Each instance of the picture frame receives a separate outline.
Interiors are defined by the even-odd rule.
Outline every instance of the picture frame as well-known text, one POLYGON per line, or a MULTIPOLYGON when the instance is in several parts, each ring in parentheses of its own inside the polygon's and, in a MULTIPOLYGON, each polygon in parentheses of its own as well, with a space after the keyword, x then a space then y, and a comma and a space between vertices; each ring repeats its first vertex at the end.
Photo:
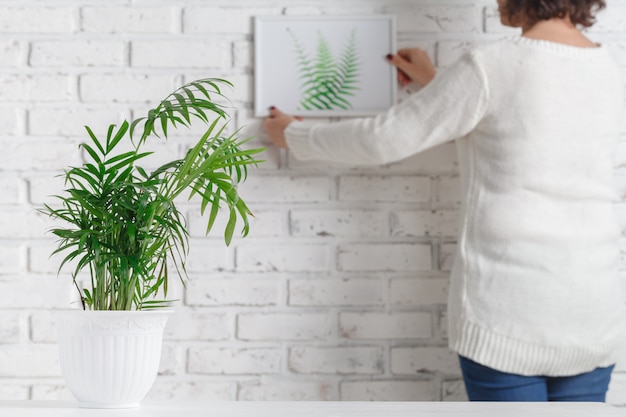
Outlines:
POLYGON ((387 54, 396 52, 396 24, 394 15, 351 15, 343 16, 255 16, 254 36, 254 113, 256 117, 268 116, 269 107, 274 106, 291 115, 311 117, 370 116, 386 110, 396 103, 397 87, 396 69, 386 59, 387 54))

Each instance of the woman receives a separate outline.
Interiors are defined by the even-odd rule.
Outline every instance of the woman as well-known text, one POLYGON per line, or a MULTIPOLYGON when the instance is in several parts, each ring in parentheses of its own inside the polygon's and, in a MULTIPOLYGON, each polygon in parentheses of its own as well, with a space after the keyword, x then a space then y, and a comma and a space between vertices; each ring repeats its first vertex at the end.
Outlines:
POLYGON ((500 0, 501 22, 522 29, 522 35, 481 47, 463 56, 454 66, 433 78, 434 70, 424 52, 408 49, 388 58, 399 70, 400 82, 417 81, 428 85, 400 104, 373 118, 349 120, 333 124, 307 125, 272 107, 264 127, 276 145, 290 148, 297 158, 376 164, 392 162, 454 139, 458 148, 464 206, 456 259, 451 276, 449 300, 449 345, 459 356, 468 395, 471 400, 544 401, 604 401, 611 372, 624 344, 624 312, 617 272, 619 231, 613 208, 612 158, 620 132, 623 97, 619 70, 603 46, 592 43, 577 27, 592 26, 594 11, 604 7, 603 0, 500 0))

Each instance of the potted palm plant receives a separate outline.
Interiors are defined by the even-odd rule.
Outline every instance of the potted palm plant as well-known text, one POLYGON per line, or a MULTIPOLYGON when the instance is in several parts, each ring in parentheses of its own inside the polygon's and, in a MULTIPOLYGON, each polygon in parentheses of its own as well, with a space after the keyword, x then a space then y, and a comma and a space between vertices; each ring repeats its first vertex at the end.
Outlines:
POLYGON ((163 329, 167 319, 167 291, 171 274, 185 281, 185 260, 188 250, 188 233, 184 217, 175 204, 183 197, 198 200, 200 209, 207 219, 207 233, 211 230, 217 217, 226 211, 228 218, 224 232, 225 244, 230 244, 238 222, 242 223, 242 235, 248 234, 250 211, 239 195, 236 185, 246 178, 249 166, 259 162, 254 156, 264 149, 243 149, 248 139, 241 139, 238 132, 227 133, 227 116, 222 88, 231 85, 227 80, 211 78, 194 81, 176 90, 141 118, 109 127, 105 136, 98 136, 87 126, 88 141, 79 145, 85 152, 85 164, 67 169, 64 175, 66 187, 63 194, 54 196, 54 203, 44 205, 41 211, 63 224, 50 230, 59 239, 55 252, 64 254, 59 269, 68 264, 72 265, 71 276, 80 296, 83 311, 62 312, 58 323, 61 366, 69 389, 83 407, 134 407, 147 394, 157 373, 163 329), (143 150, 146 142, 156 137, 166 138, 175 127, 189 127, 194 119, 206 123, 206 131, 182 158, 173 160, 150 172, 140 166, 153 154, 143 150), (82 286, 81 275, 87 272, 86 285, 82 286))

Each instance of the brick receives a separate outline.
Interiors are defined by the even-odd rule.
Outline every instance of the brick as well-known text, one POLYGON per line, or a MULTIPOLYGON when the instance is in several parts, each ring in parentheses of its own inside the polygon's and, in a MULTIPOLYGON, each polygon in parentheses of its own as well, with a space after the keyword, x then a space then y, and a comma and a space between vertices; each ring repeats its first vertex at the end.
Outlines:
POLYGON ((52 224, 45 215, 29 210, 22 210, 4 210, 0 219, 0 229, 2 232, 2 237, 19 238, 39 238, 43 237, 52 224))
POLYGON ((442 401, 468 402, 468 399, 464 384, 462 380, 452 380, 448 381, 443 381, 441 389, 442 401))
POLYGON ((69 66, 84 67, 117 67, 125 65, 126 47, 125 42, 100 41, 96 40, 74 41, 35 41, 31 43, 31 47, 29 60, 29 64, 34 67, 65 67, 69 66))
POLYGON ((343 245, 339 248, 338 261, 338 268, 342 271, 423 271, 431 269, 432 260, 431 249, 430 245, 424 244, 412 244, 391 243, 387 244, 347 244, 343 245))
POLYGON ((426 177, 406 176, 350 176, 341 176, 339 183, 339 200, 344 201, 360 201, 393 202, 398 203, 405 202, 409 203, 420 202, 428 202, 430 199, 431 187, 431 183, 430 179, 426 177))
POLYGON ((236 270, 242 272, 305 272, 326 271, 329 267, 329 248, 325 245, 299 244, 266 244, 262 245, 252 244, 243 245, 237 248, 236 255, 236 270))
POLYGON ((0 177, 0 204, 5 205, 13 205, 21 203, 23 198, 22 196, 26 194, 25 190, 26 186, 25 182, 22 179, 9 176, 5 177, 0 177))
POLYGON ((264 377, 261 381, 243 382, 240 386, 237 399, 245 401, 327 401, 333 399, 333 386, 328 382, 303 382, 280 379, 275 380, 270 377, 264 377))
POLYGON ((20 127, 20 114, 16 108, 12 107, 6 107, 4 108, 0 108, 0 125, 3 126, 3 135, 13 135, 17 134, 20 127))
POLYGON ((44 108, 34 108, 28 111, 28 135, 82 136, 81 137, 87 138, 86 125, 90 127, 94 133, 99 132, 104 136, 110 124, 115 124, 119 125, 124 119, 124 115, 119 111, 111 109, 101 108, 74 108, 60 107, 50 108, 46 107, 44 108))
POLYGON ((37 383, 33 384, 32 389, 31 400, 42 401, 77 401, 62 381, 58 383, 37 383))
POLYGON ((461 185, 459 177, 439 177, 436 182, 437 186, 436 201, 438 206, 455 208, 461 206, 461 185))
POLYGON ((626 6, 607 2, 608 3, 606 8, 597 14, 597 23, 589 29, 590 32, 595 33, 618 33, 626 31, 626 6))
POLYGON ((441 244, 439 252, 439 264, 438 266, 440 270, 445 271, 451 271, 453 266, 457 251, 457 244, 441 244))
POLYGON ((467 41, 463 42, 453 41, 440 41, 438 43, 436 63, 437 61, 437 66, 443 68, 448 67, 455 63, 461 56, 477 47, 479 43, 474 41, 467 41))
POLYGON ((233 55, 233 67, 238 68, 249 68, 253 67, 253 45, 248 41, 233 41, 233 47, 232 51, 233 55))
POLYGON ((440 372, 446 374, 460 375, 460 369, 458 361, 458 356, 447 348, 441 347, 400 347, 391 349, 391 373, 399 375, 427 374, 440 372))
POLYGON ((390 285, 390 303, 395 306, 406 305, 423 305, 446 304, 449 284, 449 279, 447 278, 412 278, 392 279, 390 285))
POLYGON ((131 44, 131 67, 160 68, 216 68, 231 67, 231 61, 230 46, 227 42, 205 41, 194 41, 190 40, 180 41, 162 41, 156 42, 152 40, 148 41, 133 41, 131 44))
POLYGON ((296 236, 337 236, 356 237, 387 236, 389 227, 388 218, 386 213, 379 211, 335 210, 292 210, 290 213, 290 225, 291 235, 296 236))
POLYGON ((32 377, 57 377, 61 375, 58 350, 56 346, 21 344, 23 345, 0 345, 0 377, 21 377, 25 378, 32 377))
POLYGON ((227 278, 221 279, 193 279, 187 284, 186 295, 186 304, 194 306, 271 306, 277 304, 281 293, 281 289, 279 283, 273 280, 264 280, 252 277, 251 279, 231 279, 227 278))
POLYGON ((188 372, 194 374, 275 374, 280 372, 281 362, 281 352, 279 349, 249 348, 238 349, 228 348, 216 348, 193 347, 189 348, 188 372))
POLYGON ((408 32, 423 33, 476 32, 479 30, 476 15, 476 8, 473 6, 427 6, 422 5, 418 6, 398 8, 392 7, 388 8, 388 10, 397 14, 397 30, 400 32, 408 32))
POLYGON ((186 351, 176 344, 172 344, 166 341, 163 345, 161 355, 158 372, 158 376, 168 376, 181 374, 185 372, 186 362, 186 351))
POLYGON ((253 20, 252 16, 273 15, 279 15, 282 10, 278 7, 247 7, 244 13, 241 8, 195 7, 189 7, 184 10, 183 17, 183 29, 184 33, 197 34, 211 34, 218 33, 241 34, 251 34, 253 29, 253 20))
POLYGON ((332 325, 330 316, 322 313, 269 313, 265 314, 261 313, 251 313, 238 315, 237 337, 242 340, 320 340, 329 338, 332 333, 332 325))
POLYGON ((29 399, 29 389, 28 385, 24 384, 12 383, 7 384, 0 384, 0 397, 4 401, 23 401, 29 399))
POLYGON ((301 280, 291 280, 289 283, 289 304, 293 306, 348 306, 381 305, 384 303, 383 295, 384 291, 379 280, 369 279, 323 279, 319 280, 307 279, 301 280))
POLYGON ((230 249, 225 247, 223 243, 215 244, 208 244, 200 240, 195 239, 190 242, 188 255, 186 265, 187 271, 192 272, 211 272, 232 271, 234 268, 234 260, 230 249))
POLYGON ((26 269, 26 253, 25 248, 18 244, 14 243, 11 244, 3 243, 0 246, 0 274, 12 274, 25 271, 26 269))
POLYGON ((146 402, 180 401, 196 401, 200 398, 204 401, 227 401, 235 399, 236 391, 236 383, 226 381, 222 382, 214 381, 197 380, 187 381, 171 381, 164 378, 157 378, 153 386, 145 399, 146 402))
POLYGON ((170 341, 174 340, 207 341, 225 340, 231 338, 234 328, 234 320, 228 315, 224 313, 210 312, 197 309, 187 309, 177 308, 175 313, 169 318, 164 334, 164 340, 170 341))
POLYGON ((70 33, 74 32, 76 25, 74 14, 74 9, 70 7, 61 7, 57 6, 53 7, 32 6, 0 6, 0 32, 5 33, 70 33))
POLYGON ((75 288, 72 286, 71 279, 64 280, 35 278, 21 278, 18 280, 4 281, 0 281, 0 308, 4 309, 51 308, 68 308, 75 299, 75 288))
POLYGON ((626 67, 626 43, 622 42, 612 41, 603 42, 603 44, 608 47, 610 52, 613 57, 621 67, 626 67))
POLYGON ((159 34, 172 32, 175 26, 174 21, 178 14, 177 10, 172 7, 142 7, 134 5, 131 7, 92 7, 86 6, 81 8, 81 27, 84 32, 127 33, 144 33, 148 34, 152 33, 159 34))
MULTIPOLYGON (((70 166, 77 165, 80 161, 80 152, 76 144, 68 141, 53 140, 39 141, 21 139, 23 140, 8 140, 3 142, 3 152, 0 156, 0 165, 4 170, 11 171, 60 171, 70 166)), ((58 174, 56 173, 50 175, 53 176, 58 174)))
POLYGON ((75 77, 67 75, 29 74, 8 74, 0 76, 0 99, 4 102, 35 102, 68 101, 73 97, 75 77))
POLYGON ((487 33, 517 34, 521 31, 517 28, 513 28, 502 25, 498 8, 493 6, 488 6, 483 10, 484 26, 484 31, 487 33))
POLYGON ((292 177, 259 175, 255 175, 248 178, 245 183, 239 186, 239 190, 245 197, 246 203, 274 203, 321 202, 329 200, 330 194, 330 183, 328 178, 320 176, 302 177, 292 177))
POLYGON ((391 234, 395 236, 417 236, 456 237, 459 232, 459 212, 455 210, 439 210, 435 211, 429 210, 412 210, 410 211, 395 211, 391 213, 391 234))
POLYGON ((173 89, 173 78, 169 75, 147 75, 91 74, 81 75, 79 80, 80 96, 83 101, 88 102, 119 102, 123 103, 134 102, 149 102, 156 103, 167 96, 173 89))
MULTIPOLYGON (((278 237, 283 234, 284 224, 284 216, 282 212, 277 210, 258 210, 250 206, 254 216, 249 216, 249 232, 246 238, 269 237, 278 237)), ((188 229, 191 236, 204 237, 208 221, 208 211, 202 216, 199 209, 194 209, 188 213, 189 220, 188 229)), ((228 221, 229 216, 227 210, 222 210, 215 222, 208 236, 221 240, 228 221)), ((241 222, 236 228, 233 237, 233 241, 240 239, 243 225, 241 222)), ((240 195, 247 203, 246 195, 240 195)))
POLYGON ((363 347, 352 346, 348 347, 295 347, 290 349, 289 356, 289 368, 292 372, 304 374, 321 374, 344 375, 369 374, 380 374, 384 372, 383 357, 383 349, 378 347, 363 347))
POLYGON ((22 51, 23 49, 22 43, 16 40, 0 40, 0 67, 16 67, 20 64, 22 51))
POLYGON ((26 317, 20 313, 7 311, 2 311, 0 314, 0 347, 4 344, 13 344, 25 341, 27 332, 27 321, 26 317))
POLYGON ((38 311, 31 315, 29 322, 30 322, 30 337, 33 342, 40 343, 57 343, 58 339, 57 332, 57 321, 52 311, 38 311))
POLYGON ((414 381, 408 380, 370 380, 368 381, 345 381, 341 383, 340 389, 342 401, 436 401, 436 396, 432 381, 418 380, 414 381))
POLYGON ((431 314, 426 312, 365 313, 348 312, 340 313, 339 322, 340 332, 342 337, 352 339, 403 339, 426 338, 430 337, 432 333, 431 314))

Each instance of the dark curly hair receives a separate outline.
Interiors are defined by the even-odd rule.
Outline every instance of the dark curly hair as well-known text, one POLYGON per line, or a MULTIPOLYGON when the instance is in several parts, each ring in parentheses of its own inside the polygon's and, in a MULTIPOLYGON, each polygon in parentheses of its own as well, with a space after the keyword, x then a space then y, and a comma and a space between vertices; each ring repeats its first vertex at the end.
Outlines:
POLYGON ((595 13, 600 10, 606 7, 605 0, 507 0, 503 13, 511 22, 516 21, 520 18, 528 19, 532 22, 554 18, 562 18, 569 16, 573 24, 577 26, 590 27, 595 23, 595 13))

